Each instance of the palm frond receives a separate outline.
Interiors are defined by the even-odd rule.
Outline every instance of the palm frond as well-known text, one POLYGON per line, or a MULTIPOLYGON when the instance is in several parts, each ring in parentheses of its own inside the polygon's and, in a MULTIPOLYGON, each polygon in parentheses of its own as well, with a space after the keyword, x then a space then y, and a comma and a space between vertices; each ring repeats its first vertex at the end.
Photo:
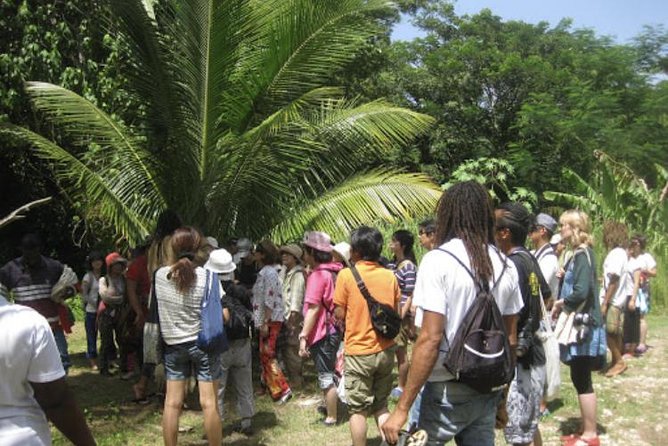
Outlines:
POLYGON ((304 201, 296 205, 286 206, 280 214, 280 221, 267 231, 273 240, 283 241, 299 238, 305 230, 323 230, 339 240, 347 238, 351 230, 363 224, 371 224, 380 220, 388 221, 433 212, 442 192, 430 179, 420 174, 403 173, 395 171, 378 171, 378 170, 354 176, 312 201, 304 201))
POLYGON ((141 139, 132 135, 129 129, 125 128, 86 99, 67 89, 47 83, 37 82, 28 82, 26 88, 34 108, 46 115, 50 121, 71 138, 73 142, 81 147, 86 148, 94 144, 101 148, 96 153, 94 160, 99 168, 133 172, 132 186, 136 188, 136 192, 146 200, 155 202, 164 207, 166 200, 162 194, 159 179, 156 175, 156 162, 151 154, 144 149, 141 139))
POLYGON ((148 224, 155 218, 162 208, 161 203, 157 201, 146 201, 141 196, 136 182, 132 178, 132 173, 128 171, 93 170, 75 156, 47 139, 27 129, 9 124, 0 124, 0 135, 17 139, 26 143, 34 148, 38 156, 49 161, 56 177, 72 197, 85 203, 89 214, 96 214, 109 223, 132 243, 137 242, 149 234, 148 224))

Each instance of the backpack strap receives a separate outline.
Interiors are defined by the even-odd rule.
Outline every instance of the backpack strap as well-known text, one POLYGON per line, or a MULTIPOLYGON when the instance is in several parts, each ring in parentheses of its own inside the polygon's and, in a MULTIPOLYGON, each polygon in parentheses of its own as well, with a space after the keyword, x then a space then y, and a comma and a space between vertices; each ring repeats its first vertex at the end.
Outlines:
MULTIPOLYGON (((467 272, 472 279, 474 283, 479 286, 481 290, 489 291, 497 286, 506 270, 507 265, 505 261, 502 261, 502 270, 497 279, 493 283, 492 287, 490 289, 488 284, 476 279, 471 269, 466 266, 458 257, 451 252, 447 250, 440 248, 435 248, 438 250, 444 252, 448 254, 458 262, 467 272)), ((496 252, 500 257, 500 253, 496 252)))

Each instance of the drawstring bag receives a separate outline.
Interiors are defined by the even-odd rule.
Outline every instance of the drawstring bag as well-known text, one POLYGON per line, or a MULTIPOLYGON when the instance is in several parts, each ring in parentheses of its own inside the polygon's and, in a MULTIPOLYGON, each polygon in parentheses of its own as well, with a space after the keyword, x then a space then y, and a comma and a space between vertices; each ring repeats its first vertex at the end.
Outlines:
POLYGON ((544 348, 546 360, 546 387, 545 398, 548 402, 557 398, 559 394, 561 382, 560 371, 560 352, 558 343, 554 332, 551 326, 551 321, 543 300, 541 295, 540 301, 543 319, 541 323, 541 328, 536 334, 542 343, 544 348))
POLYGON ((226 351, 229 347, 228 340, 225 331, 223 320, 223 312, 221 300, 221 287, 218 275, 216 272, 207 271, 205 288, 201 303, 200 330, 198 334, 197 343, 198 348, 207 353, 212 354, 220 354, 226 351))

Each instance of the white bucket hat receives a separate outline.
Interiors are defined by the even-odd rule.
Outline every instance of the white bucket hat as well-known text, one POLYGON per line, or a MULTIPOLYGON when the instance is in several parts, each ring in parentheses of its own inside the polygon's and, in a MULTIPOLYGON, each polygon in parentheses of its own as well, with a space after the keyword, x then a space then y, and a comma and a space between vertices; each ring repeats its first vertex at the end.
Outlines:
POLYGON ((350 262, 351 248, 350 244, 346 242, 340 242, 333 246, 333 251, 337 252, 339 254, 344 258, 346 262, 350 262))
MULTIPOLYGON (((218 273, 222 275, 228 276, 235 271, 236 267, 229 252, 224 249, 218 249, 211 251, 208 260, 204 266, 204 268, 210 271, 218 273)), ((221 276, 221 279, 225 280, 228 278, 221 276)))

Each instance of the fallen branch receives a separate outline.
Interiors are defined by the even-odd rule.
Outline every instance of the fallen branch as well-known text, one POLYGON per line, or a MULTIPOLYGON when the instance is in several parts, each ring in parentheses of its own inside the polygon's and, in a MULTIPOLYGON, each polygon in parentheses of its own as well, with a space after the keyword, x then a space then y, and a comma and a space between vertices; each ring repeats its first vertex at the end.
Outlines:
POLYGON ((48 202, 52 200, 52 197, 44 197, 46 198, 39 199, 26 204, 18 208, 9 214, 0 221, 0 228, 1 228, 17 220, 25 218, 24 213, 29 212, 33 208, 39 206, 48 202))

